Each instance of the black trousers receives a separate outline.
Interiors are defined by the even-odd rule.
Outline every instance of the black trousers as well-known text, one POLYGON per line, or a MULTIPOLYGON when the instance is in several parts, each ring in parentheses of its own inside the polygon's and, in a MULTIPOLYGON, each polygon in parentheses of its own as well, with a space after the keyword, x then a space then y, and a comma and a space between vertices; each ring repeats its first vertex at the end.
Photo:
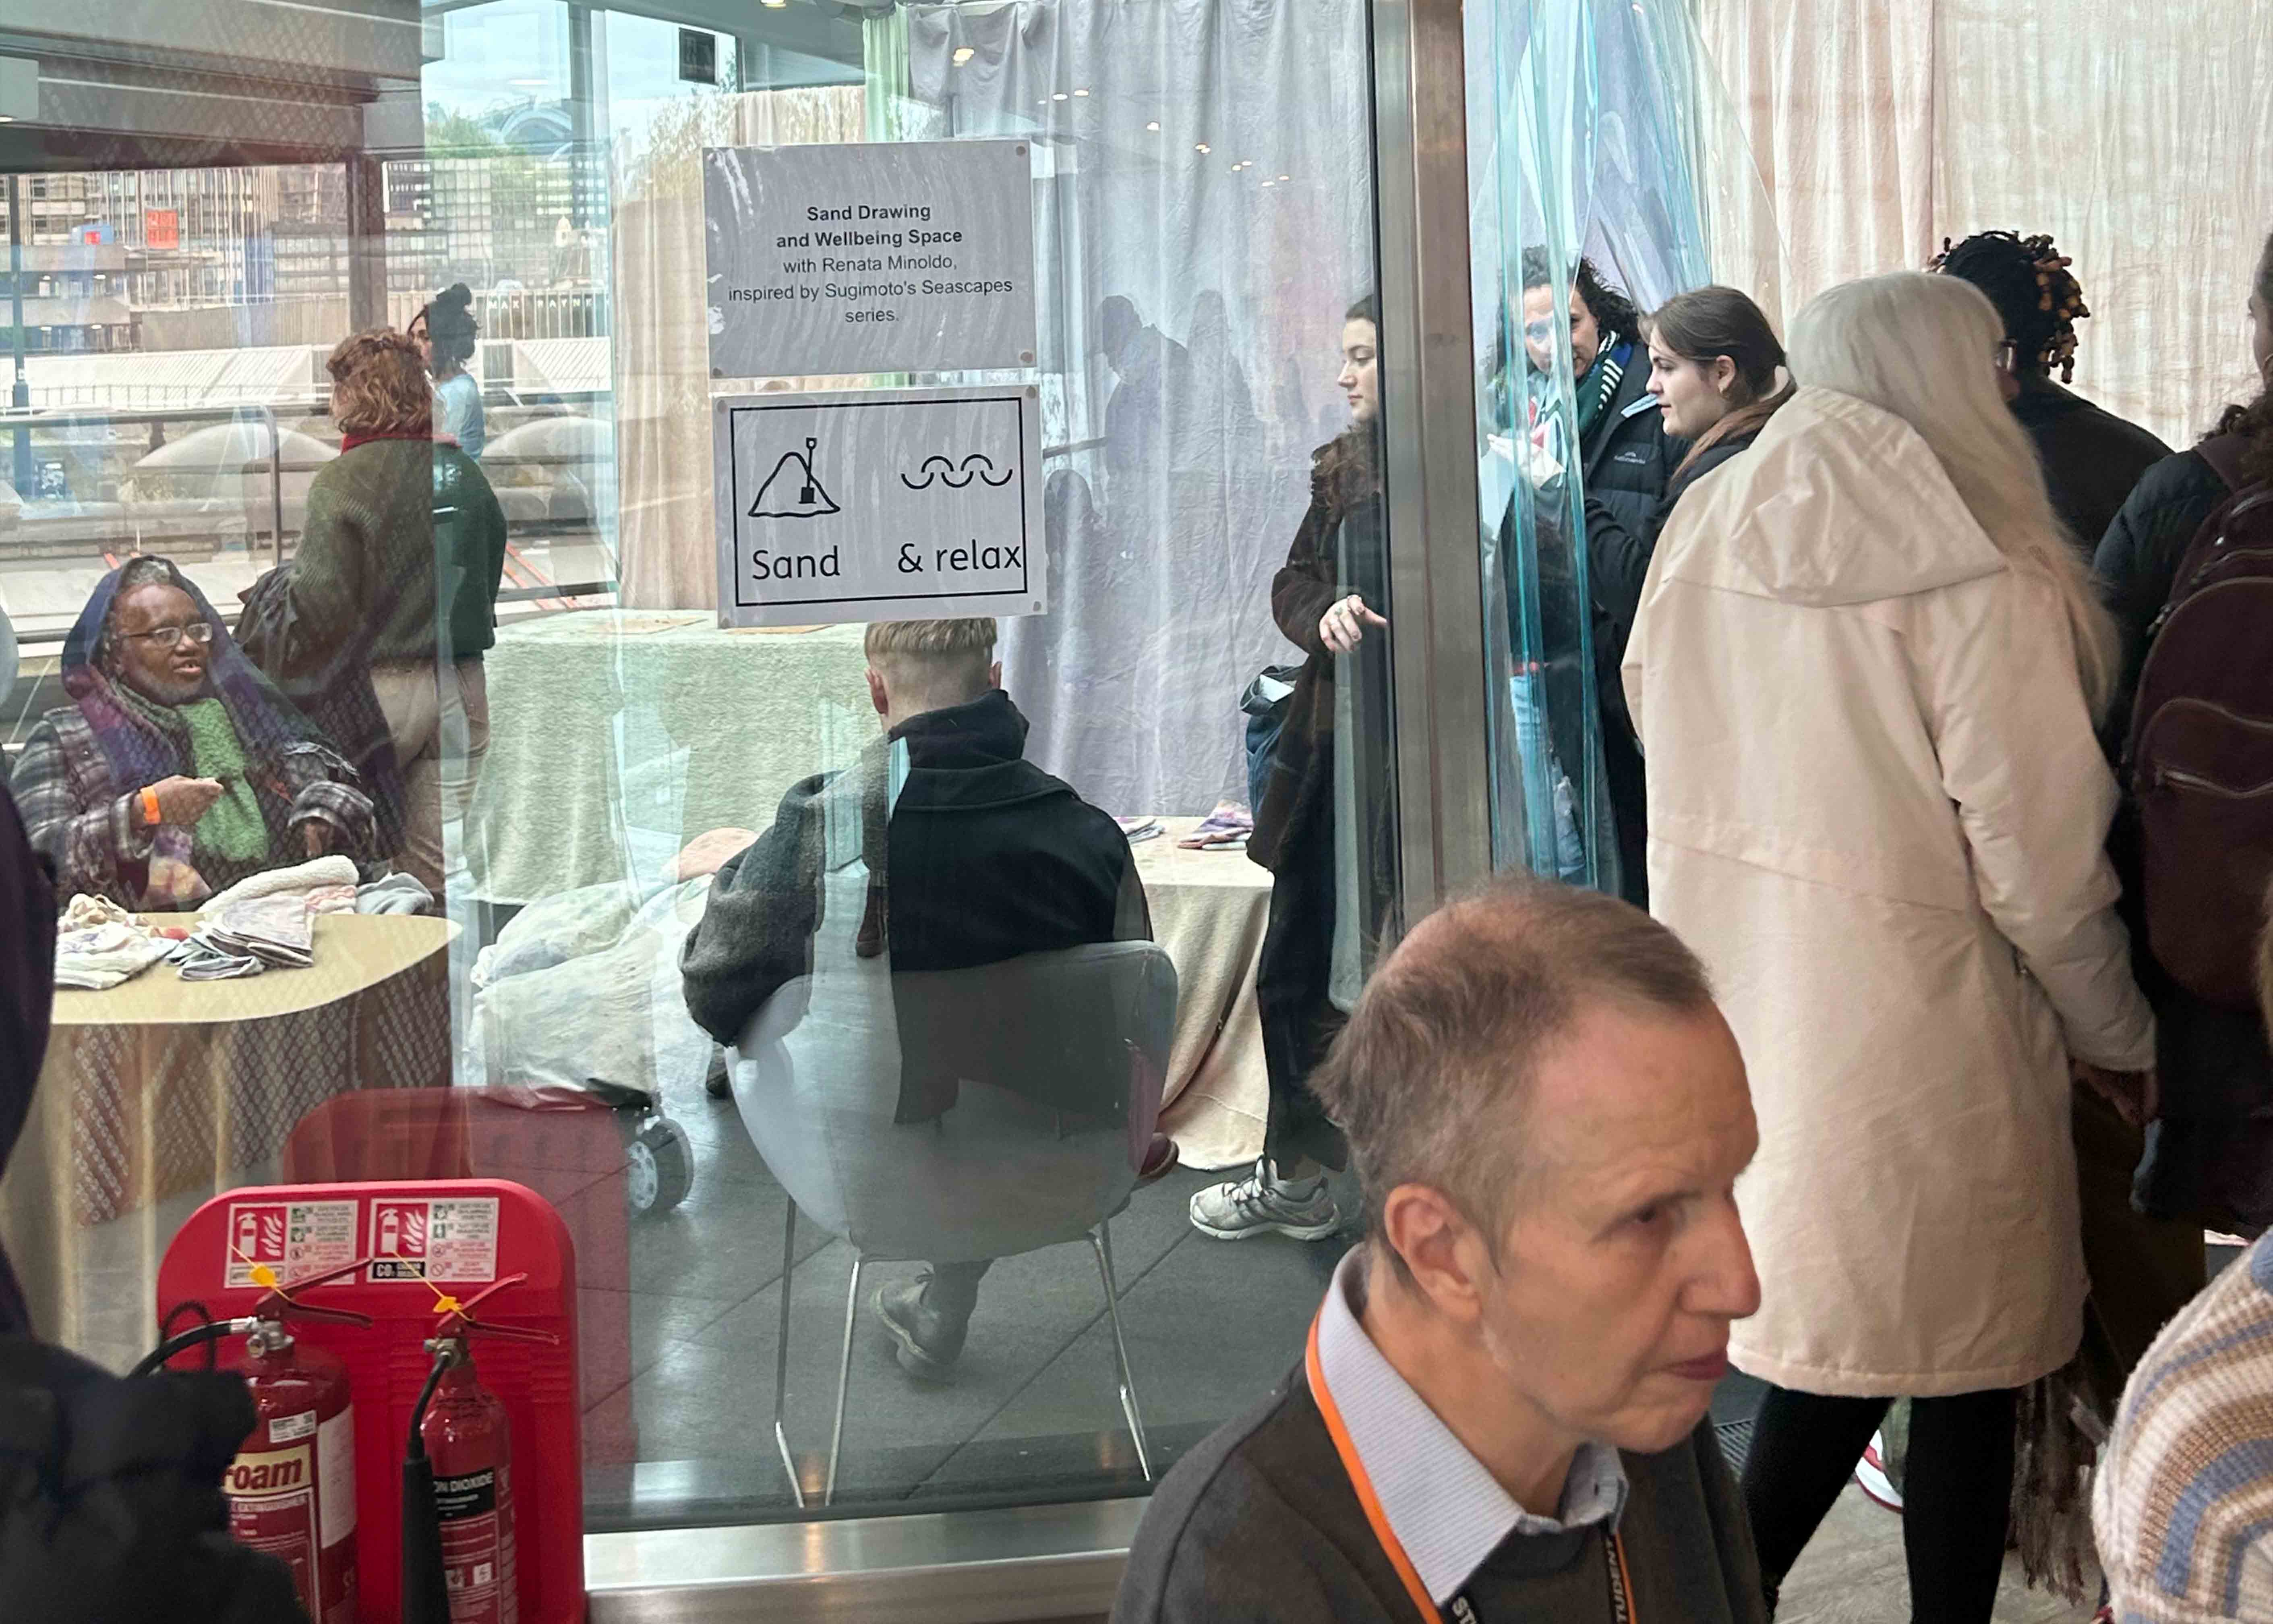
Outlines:
MULTIPOLYGON (((1910 1441, 1905 1473, 1903 1530, 1913 1618, 1919 1624, 1986 1624, 1991 1618, 2005 1553, 2013 1469, 2016 1392, 2001 1389, 1912 1401, 1910 1441)), ((1772 1387, 1758 1417, 1741 1485, 1770 1600, 1837 1498, 1892 1400, 1823 1396, 1772 1387)))
POLYGON ((1305 1156, 1337 1169, 1347 1165, 1347 1144, 1308 1086, 1308 1079, 1345 1020, 1329 997, 1337 904, 1332 815, 1324 808, 1289 830, 1281 843, 1257 968, 1257 994, 1270 1086, 1265 1152, 1284 1166, 1305 1156))

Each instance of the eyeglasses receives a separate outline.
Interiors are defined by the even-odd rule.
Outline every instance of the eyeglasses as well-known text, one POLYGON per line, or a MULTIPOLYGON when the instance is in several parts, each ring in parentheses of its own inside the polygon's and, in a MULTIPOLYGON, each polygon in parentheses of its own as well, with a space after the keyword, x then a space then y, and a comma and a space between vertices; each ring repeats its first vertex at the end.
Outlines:
POLYGON ((208 644, 213 641, 214 628, 206 622, 198 621, 184 626, 164 626, 147 631, 124 635, 130 639, 147 639, 154 641, 163 649, 175 648, 185 637, 194 644, 201 646, 208 644))

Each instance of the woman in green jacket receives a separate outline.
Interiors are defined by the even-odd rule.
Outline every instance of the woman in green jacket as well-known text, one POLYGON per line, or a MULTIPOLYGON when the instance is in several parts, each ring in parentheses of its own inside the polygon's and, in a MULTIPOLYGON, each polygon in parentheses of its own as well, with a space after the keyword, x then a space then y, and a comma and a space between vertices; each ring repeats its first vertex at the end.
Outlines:
POLYGON ((433 438, 431 395, 423 360, 413 341, 393 329, 376 327, 343 340, 329 357, 334 420, 342 432, 341 455, 313 479, 274 658, 289 677, 311 674, 354 655, 366 662, 403 778, 406 823, 401 866, 440 896, 444 876, 443 817, 462 817, 489 736, 483 656, 494 642, 494 605, 502 574, 507 530, 502 511, 480 467, 454 445, 433 438))

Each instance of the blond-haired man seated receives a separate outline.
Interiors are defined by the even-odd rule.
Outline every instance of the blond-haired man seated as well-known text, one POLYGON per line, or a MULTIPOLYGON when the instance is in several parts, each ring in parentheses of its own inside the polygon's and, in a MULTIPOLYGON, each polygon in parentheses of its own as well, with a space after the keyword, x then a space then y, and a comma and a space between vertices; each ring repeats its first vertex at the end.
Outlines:
MULTIPOLYGON (((861 838, 871 883, 858 950, 864 957, 888 951, 895 972, 961 969, 1107 941, 1150 938, 1150 919, 1129 844, 1113 818, 1023 757, 1028 724, 1001 688, 993 619, 874 623, 866 635, 867 689, 888 732, 851 771, 865 773, 861 838), (905 778, 889 768, 904 745, 905 778)), ((731 1044, 775 991, 809 971, 819 915, 825 836, 822 798, 836 774, 804 778, 785 793, 769 830, 717 869, 702 917, 688 934, 680 957, 688 1010, 718 1042, 731 1044)), ((926 1276, 879 1291, 877 1307, 911 1374, 943 1378, 959 1356, 986 1262, 934 1267, 926 1276)), ((1165 1172, 1169 1152, 1157 1144, 1146 1173, 1165 1172)), ((920 1102, 903 1101, 903 1119, 920 1119, 920 1102)))

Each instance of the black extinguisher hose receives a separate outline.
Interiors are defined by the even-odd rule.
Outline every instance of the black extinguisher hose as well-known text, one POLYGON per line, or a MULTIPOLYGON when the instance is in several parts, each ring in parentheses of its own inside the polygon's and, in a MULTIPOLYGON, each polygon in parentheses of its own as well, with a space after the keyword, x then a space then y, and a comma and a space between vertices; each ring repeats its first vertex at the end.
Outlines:
POLYGON ((168 1338, 139 1362, 130 1372, 130 1379, 148 1375, 161 1369, 175 1356, 202 1344, 217 1342, 251 1328, 253 1323, 251 1320, 207 1322, 168 1338))
POLYGON ((435 1501, 432 1471, 423 1438, 423 1422, 441 1375, 455 1359, 447 1346, 437 1349, 433 1365, 412 1410, 402 1471, 401 1532, 401 1624, 449 1624, 449 1605, 442 1561, 439 1522, 435 1501))

